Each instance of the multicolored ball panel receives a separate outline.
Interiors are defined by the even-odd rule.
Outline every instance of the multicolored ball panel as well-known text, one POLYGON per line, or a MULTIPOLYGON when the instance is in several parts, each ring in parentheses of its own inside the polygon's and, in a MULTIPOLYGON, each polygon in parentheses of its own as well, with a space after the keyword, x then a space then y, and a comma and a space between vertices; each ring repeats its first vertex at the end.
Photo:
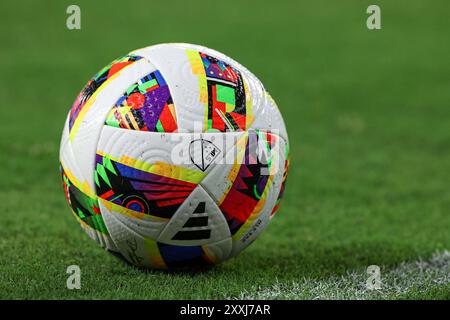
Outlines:
POLYGON ((177 125, 175 111, 172 99, 168 85, 159 71, 155 71, 144 77, 132 85, 116 103, 108 116, 105 125, 134 130, 160 132, 173 132, 177 131, 177 125))
POLYGON ((159 253, 164 263, 167 268, 177 268, 200 267, 205 267, 214 263, 209 259, 202 246, 182 246, 165 244, 157 242, 159 253))
POLYGON ((89 101, 101 87, 105 85, 121 70, 133 63, 143 58, 134 54, 129 54, 115 60, 98 72, 86 85, 77 97, 69 113, 69 131, 77 127, 77 123, 82 120, 83 116, 89 108, 89 101))
POLYGON ((269 187, 274 175, 273 170, 271 170, 271 159, 267 158, 259 157, 251 150, 257 150, 257 145, 265 145, 269 155, 278 137, 268 132, 250 130, 248 134, 245 153, 243 161, 237 169, 231 171, 229 179, 232 183, 231 187, 223 198, 219 206, 227 221, 232 235, 233 235, 242 227, 255 212, 261 209, 261 203, 265 201, 266 194, 265 190, 269 187), (263 139, 263 143, 261 144, 261 139, 263 139))
POLYGON ((199 79, 200 96, 200 100, 206 103, 207 107, 205 121, 205 131, 218 131, 222 132, 229 131, 242 131, 247 129, 249 125, 248 120, 249 116, 246 103, 246 95, 244 79, 239 71, 223 61, 204 53, 188 49, 186 51, 190 61, 193 73, 198 75, 199 79))
POLYGON ((279 193, 273 209, 271 213, 271 217, 272 216, 277 212, 282 200, 284 193, 289 169, 290 157, 289 149, 289 145, 290 144, 286 143, 285 152, 285 160, 284 165, 283 176, 281 185, 279 193))
POLYGON ((164 163, 147 164, 143 164, 136 160, 128 158, 118 159, 114 159, 107 155, 97 153, 96 159, 95 180, 98 196, 103 199, 128 209, 144 214, 167 219, 171 218, 176 211, 195 188, 205 174, 198 172, 192 172, 192 170, 164 163))
POLYGON ((79 189, 69 177, 70 173, 69 175, 60 165, 60 170, 66 199, 74 214, 84 223, 91 227, 91 228, 104 234, 108 234, 108 231, 106 227, 102 218, 97 199, 96 197, 91 197, 79 189))

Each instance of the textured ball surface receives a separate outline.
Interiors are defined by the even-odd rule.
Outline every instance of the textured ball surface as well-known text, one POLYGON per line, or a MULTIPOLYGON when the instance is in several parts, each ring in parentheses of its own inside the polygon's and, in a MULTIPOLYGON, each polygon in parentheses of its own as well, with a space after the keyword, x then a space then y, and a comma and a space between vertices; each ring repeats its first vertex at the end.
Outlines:
POLYGON ((105 248, 120 255, 129 262, 141 267, 164 268, 197 267, 218 263, 236 255, 256 239, 277 211, 285 186, 289 161, 288 137, 281 115, 274 101, 257 78, 245 68, 225 55, 205 47, 187 44, 161 44, 134 51, 114 61, 99 71, 87 84, 75 100, 65 123, 60 149, 61 172, 65 194, 74 215, 88 235, 105 248))

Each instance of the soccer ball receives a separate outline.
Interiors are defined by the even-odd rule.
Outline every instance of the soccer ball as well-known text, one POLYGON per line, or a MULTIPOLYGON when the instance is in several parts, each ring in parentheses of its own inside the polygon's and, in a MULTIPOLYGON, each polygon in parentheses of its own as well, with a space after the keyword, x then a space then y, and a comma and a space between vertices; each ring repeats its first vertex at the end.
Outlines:
POLYGON ((161 44, 133 51, 115 60, 98 72, 87 84, 76 99, 68 115, 63 131, 60 149, 60 168, 66 198, 74 215, 88 235, 105 248, 137 266, 155 268, 195 268, 215 264, 235 256, 257 238, 276 212, 284 191, 289 161, 288 137, 282 117, 274 101, 257 78, 244 67, 223 54, 205 47, 188 44, 161 44))

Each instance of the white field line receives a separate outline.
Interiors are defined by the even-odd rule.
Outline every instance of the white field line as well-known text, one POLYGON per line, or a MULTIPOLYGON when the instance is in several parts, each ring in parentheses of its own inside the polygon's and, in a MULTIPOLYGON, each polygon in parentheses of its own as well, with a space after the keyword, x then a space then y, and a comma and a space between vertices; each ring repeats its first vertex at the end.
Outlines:
POLYGON ((367 289, 366 282, 369 276, 365 270, 347 272, 345 275, 321 279, 304 278, 299 280, 286 283, 282 283, 277 280, 271 287, 256 287, 251 290, 242 292, 236 297, 229 298, 232 299, 242 299, 246 300, 257 299, 331 299, 335 300, 342 299, 394 299, 410 292, 416 291, 426 293, 429 289, 437 287, 448 286, 450 296, 450 251, 445 251, 436 253, 428 260, 419 259, 414 261, 404 262, 392 269, 387 269, 381 266, 381 289, 367 289))

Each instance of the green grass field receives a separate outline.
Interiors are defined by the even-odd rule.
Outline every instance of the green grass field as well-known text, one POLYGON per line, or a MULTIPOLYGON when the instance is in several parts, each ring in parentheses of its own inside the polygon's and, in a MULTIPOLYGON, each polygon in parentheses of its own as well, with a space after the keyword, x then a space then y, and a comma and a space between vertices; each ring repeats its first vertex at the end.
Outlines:
POLYGON ((82 9, 82 30, 69 31, 66 27, 66 8, 72 1, 50 1, 45 5, 30 1, 20 2, 8 0, 0 2, 0 94, 2 98, 0 117, 0 299, 84 299, 273 298, 301 299, 322 298, 342 298, 449 299, 450 249, 450 28, 448 1, 322 1, 222 2, 154 1, 105 2, 75 1, 82 9), (197 273, 142 272, 125 264, 103 250, 82 231, 66 204, 60 180, 58 154, 60 135, 66 115, 80 89, 93 74, 113 59, 133 49, 163 42, 186 42, 206 45, 229 55, 250 69, 260 78, 277 102, 284 116, 290 137, 292 161, 284 201, 276 217, 258 240, 239 256, 208 271, 197 273), (384 287, 377 292, 365 291, 366 267, 373 264, 380 266, 384 287), (370 31, 366 28, 366 7, 373 2, 381 6, 382 30, 370 31), (72 264, 80 265, 82 272, 82 290, 67 290, 66 285, 66 267, 72 264))

